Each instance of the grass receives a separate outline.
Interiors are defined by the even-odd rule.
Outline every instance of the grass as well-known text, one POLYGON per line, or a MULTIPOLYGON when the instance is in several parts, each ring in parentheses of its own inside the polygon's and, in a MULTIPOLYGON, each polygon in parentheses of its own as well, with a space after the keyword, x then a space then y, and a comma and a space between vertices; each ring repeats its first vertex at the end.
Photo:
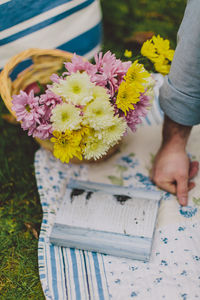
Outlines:
POLYGON ((163 0, 122 0, 124 1, 116 0, 101 0, 103 12, 104 36, 104 50, 110 50, 116 53, 118 57, 123 57, 123 53, 125 48, 131 49, 131 47, 136 47, 135 43, 130 42, 130 38, 137 32, 147 32, 151 31, 164 37, 169 39, 171 42, 171 46, 174 48, 176 44, 176 37, 178 28, 183 16, 185 7, 186 0, 171 0, 167 1, 163 0))
MULTIPOLYGON (((30 138, 17 126, 8 123, 0 117, 0 223, 0 300, 44 299, 38 275, 37 254, 37 233, 39 234, 40 226, 42 218, 42 212, 35 181, 33 161, 35 152, 38 148, 37 144, 30 138)), ((173 47, 175 47, 176 41, 176 33, 182 18, 186 1, 180 0, 173 0, 169 1, 161 0, 123 0, 101 0, 103 12, 104 36, 103 51, 111 50, 116 53, 117 57, 122 57, 125 48, 138 50, 136 43, 131 40, 135 32, 151 31, 164 37, 169 38, 173 47)), ((2 100, 0 103, 0 116, 7 112, 2 100)))
MULTIPOLYGON (((42 215, 34 174, 33 159, 37 146, 18 126, 10 125, 0 118, 0 133, 1 131, 0 141, 0 224, 0 299, 43 299, 43 296, 38 276, 37 257, 37 240, 34 235, 39 231, 42 215)), ((1 102, 0 111, 2 114, 5 110, 1 102)))

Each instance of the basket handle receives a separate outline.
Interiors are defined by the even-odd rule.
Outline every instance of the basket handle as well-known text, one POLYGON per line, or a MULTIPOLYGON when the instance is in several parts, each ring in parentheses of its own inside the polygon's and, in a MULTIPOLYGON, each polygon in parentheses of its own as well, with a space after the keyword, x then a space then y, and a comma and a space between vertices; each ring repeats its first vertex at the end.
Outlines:
POLYGON ((45 55, 43 56, 50 55, 56 57, 62 57, 66 59, 72 58, 73 54, 68 52, 56 49, 45 49, 31 48, 26 50, 19 53, 11 58, 5 66, 1 73, 0 74, 0 93, 3 100, 8 109, 11 113, 13 115, 16 117, 15 113, 12 109, 12 93, 11 95, 12 84, 11 80, 9 76, 11 72, 19 63, 28 58, 30 58, 36 56, 40 56, 45 55))

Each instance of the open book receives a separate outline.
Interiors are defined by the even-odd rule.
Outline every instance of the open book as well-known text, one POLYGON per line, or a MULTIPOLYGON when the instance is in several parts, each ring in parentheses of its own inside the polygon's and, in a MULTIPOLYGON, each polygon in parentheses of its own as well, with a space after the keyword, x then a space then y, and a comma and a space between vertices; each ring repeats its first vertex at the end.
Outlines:
POLYGON ((158 192, 100 183, 85 181, 79 181, 71 179, 67 187, 65 196, 57 213, 55 221, 50 237, 50 242, 62 246, 75 248, 92 251, 128 258, 142 260, 149 260, 159 204, 162 194, 158 192))

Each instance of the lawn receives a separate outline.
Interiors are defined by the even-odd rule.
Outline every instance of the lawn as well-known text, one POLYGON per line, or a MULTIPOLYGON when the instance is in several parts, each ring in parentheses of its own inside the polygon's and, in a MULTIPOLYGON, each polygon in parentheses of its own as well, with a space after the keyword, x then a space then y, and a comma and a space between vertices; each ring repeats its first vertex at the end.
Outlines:
MULTIPOLYGON (((38 275, 37 256, 37 236, 39 233, 42 216, 42 212, 41 208, 35 180, 33 163, 34 159, 34 153, 38 149, 38 145, 21 130, 18 126, 10 124, 1 117, 7 112, 2 100, 0 103, 0 211, 0 299, 12 300, 35 299, 44 299, 38 275)), ((104 36, 103 47, 104 51, 110 50, 116 53, 117 57, 123 57, 124 49, 131 49, 136 52, 139 50, 139 39, 149 33, 146 32, 153 32, 169 39, 173 48, 176 44, 176 33, 182 18, 186 1, 180 0, 149 0, 102 0, 104 36)))

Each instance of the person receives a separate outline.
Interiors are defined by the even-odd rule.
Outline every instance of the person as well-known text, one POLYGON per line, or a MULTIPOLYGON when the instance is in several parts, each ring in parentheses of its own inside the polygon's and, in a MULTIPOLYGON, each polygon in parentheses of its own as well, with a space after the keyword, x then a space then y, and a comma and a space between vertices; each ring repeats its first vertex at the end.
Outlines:
POLYGON ((169 75, 165 77, 163 86, 161 87, 159 99, 161 107, 165 114, 162 135, 162 142, 159 150, 156 156, 151 172, 151 179, 157 186, 171 193, 176 194, 180 204, 184 206, 188 204, 188 191, 194 187, 193 177, 198 173, 199 163, 196 161, 191 162, 186 151, 186 147, 192 127, 200 123, 200 33, 200 0, 188 0, 183 19, 178 32, 178 37, 177 44, 169 75))

